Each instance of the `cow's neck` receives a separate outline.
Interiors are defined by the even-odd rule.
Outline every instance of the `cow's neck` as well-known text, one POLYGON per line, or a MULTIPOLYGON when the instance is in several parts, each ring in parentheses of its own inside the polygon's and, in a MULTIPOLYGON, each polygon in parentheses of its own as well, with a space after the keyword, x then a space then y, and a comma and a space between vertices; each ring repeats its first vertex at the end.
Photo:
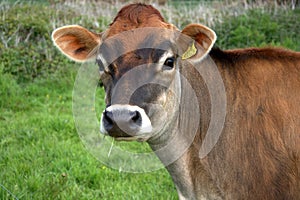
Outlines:
MULTIPOLYGON (((205 84, 200 74, 194 66, 189 65, 182 67, 181 75, 185 77, 188 82, 181 84, 182 90, 179 114, 162 135, 158 140, 150 142, 150 145, 154 151, 156 151, 172 141, 177 134, 182 135, 181 139, 178 140, 173 144, 169 146, 171 147, 161 154, 157 154, 160 159, 165 165, 173 180, 176 186, 180 199, 204 199, 208 198, 219 199, 219 193, 218 189, 214 187, 214 184, 208 170, 205 169, 205 159, 201 160, 199 157, 199 151, 204 137, 209 125, 210 117, 210 97, 205 84), (195 94, 197 95, 196 102, 191 102, 191 97, 195 94), (179 154, 178 151, 183 145, 189 148, 183 148, 179 154), (192 91, 187 89, 187 84, 192 87, 192 91), (198 122, 195 115, 200 113, 198 122), (191 126, 197 124, 196 130, 191 126), (193 110, 199 113, 192 113, 193 110), (172 163, 169 162, 173 159, 172 163), (194 103, 198 105, 193 105, 194 103)), ((204 59, 202 67, 206 67, 206 62, 204 59)))
POLYGON ((195 194, 193 185, 193 181, 190 172, 189 164, 190 164, 189 154, 187 153, 188 149, 186 149, 182 152, 177 152, 177 147, 182 145, 177 141, 178 144, 174 144, 165 149, 163 148, 167 145, 166 143, 170 142, 175 135, 179 133, 175 130, 179 127, 176 125, 177 128, 168 129, 171 131, 161 136, 160 141, 158 140, 154 141, 157 142, 152 144, 153 140, 149 143, 152 149, 156 154, 165 166, 172 178, 178 192, 179 199, 196 199, 194 194, 195 194), (162 148, 165 151, 159 152, 162 148))
MULTIPOLYGON (((157 155, 165 166, 172 178, 177 190, 180 200, 205 199, 222 199, 218 197, 219 191, 215 186, 209 173, 205 168, 205 160, 200 160, 199 156, 199 152, 200 146, 198 145, 201 140, 198 133, 195 139, 191 145, 173 162, 169 164, 169 159, 178 156, 177 150, 181 144, 173 145, 170 149, 166 150, 162 155, 158 154, 157 155)), ((158 145, 150 145, 154 151, 159 150, 158 145)), ((170 135, 175 135, 176 130, 175 132, 170 135)))

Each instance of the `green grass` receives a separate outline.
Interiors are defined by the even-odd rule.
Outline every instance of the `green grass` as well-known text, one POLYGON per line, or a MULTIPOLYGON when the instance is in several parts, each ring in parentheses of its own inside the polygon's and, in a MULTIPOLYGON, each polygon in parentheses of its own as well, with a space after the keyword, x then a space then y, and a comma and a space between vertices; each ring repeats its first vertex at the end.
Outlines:
MULTIPOLYGON (((22 85, 17 84, 11 75, 5 74, 0 74, 1 97, 0 136, 0 183, 4 186, 19 199, 151 199, 155 197, 162 199, 176 199, 175 189, 167 172, 163 169, 155 172, 142 174, 121 173, 107 167, 90 154, 83 145, 76 131, 72 114, 72 92, 77 68, 59 71, 46 78, 22 85)), ((0 199, 13 199, 9 192, 0 187, 0 199)))
MULTIPOLYGON (((104 12, 107 7, 103 8, 88 4, 99 16, 90 18, 95 13, 89 13, 88 17, 77 11, 87 12, 91 10, 82 8, 63 5, 58 3, 54 5, 37 3, 33 1, 29 4, 17 2, 14 6, 11 2, 16 2, 11 0, 9 6, 1 2, 0 13, 0 147, 0 199, 8 200, 16 198, 21 199, 124 199, 177 199, 175 188, 167 171, 163 169, 153 172, 137 174, 120 172, 107 166, 100 161, 85 147, 76 130, 72 110, 72 95, 75 79, 80 65, 70 62, 55 49, 50 39, 50 34, 54 27, 69 24, 78 23, 92 30, 103 30, 109 23, 116 10, 112 5, 112 14, 102 17, 99 13, 104 12), (100 23, 99 27, 94 26, 95 19, 100 23)), ((180 6, 184 10, 189 13, 179 11, 173 12, 175 8, 171 7, 161 8, 165 14, 168 20, 180 27, 192 22, 205 22, 206 17, 214 20, 213 28, 218 36, 217 45, 225 49, 252 46, 265 46, 269 45, 284 46, 299 51, 300 45, 299 41, 300 29, 299 19, 300 15, 299 9, 293 10, 286 9, 267 12, 259 9, 245 11, 237 17, 230 15, 217 18, 221 16, 218 10, 211 12, 204 10, 206 15, 199 15, 198 7, 193 8, 180 6)), ((149 147, 144 143, 129 143, 121 142, 114 145, 127 151, 138 152, 150 152, 149 147)), ((97 88, 96 93, 97 102, 95 108, 98 119, 104 107, 102 88, 97 88)))

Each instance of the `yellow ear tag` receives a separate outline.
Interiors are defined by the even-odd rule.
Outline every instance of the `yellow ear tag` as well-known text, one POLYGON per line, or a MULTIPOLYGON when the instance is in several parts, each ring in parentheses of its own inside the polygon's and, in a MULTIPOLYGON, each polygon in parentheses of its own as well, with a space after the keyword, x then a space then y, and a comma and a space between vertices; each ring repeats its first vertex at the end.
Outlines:
POLYGON ((182 59, 184 60, 189 58, 195 55, 197 51, 196 46, 195 48, 194 41, 191 46, 189 46, 185 53, 182 55, 182 59))

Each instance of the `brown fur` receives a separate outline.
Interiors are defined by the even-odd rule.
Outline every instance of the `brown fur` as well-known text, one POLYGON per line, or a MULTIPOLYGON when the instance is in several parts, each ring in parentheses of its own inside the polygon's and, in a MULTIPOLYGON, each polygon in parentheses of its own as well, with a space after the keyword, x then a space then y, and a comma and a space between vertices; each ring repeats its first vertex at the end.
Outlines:
POLYGON ((131 25, 132 24, 143 24, 148 21, 147 20, 150 16, 150 18, 153 17, 157 18, 158 20, 164 22, 164 20, 159 11, 152 7, 152 6, 139 3, 137 4, 131 4, 123 7, 118 13, 111 24, 112 25, 118 21, 118 22, 123 20, 125 21, 129 21, 131 25))
MULTIPOLYGON (((198 96, 201 114, 201 120, 198 133, 191 147, 179 160, 167 167, 177 187, 182 188, 183 196, 190 196, 193 192, 196 198, 203 196, 210 198, 235 199, 300 199, 300 135, 300 112, 299 105, 300 99, 299 95, 300 81, 300 53, 276 48, 267 48, 259 49, 255 48, 225 51, 216 48, 211 51, 210 55, 219 68, 225 85, 227 98, 227 113, 225 125, 221 137, 211 153, 201 161, 198 156, 200 147, 210 120, 210 114, 209 95, 200 76, 196 76, 193 67, 184 66, 181 73, 188 78, 198 96)), ((141 27, 163 27, 167 28, 171 26, 166 24, 160 14, 150 6, 145 6, 141 4, 127 6, 121 10, 109 29, 109 36, 125 31, 141 27)), ((201 63, 205 67, 206 61, 201 63)))
MULTIPOLYGON (((267 48, 261 49, 247 49, 224 51, 215 48, 210 54, 218 66, 222 74, 226 90, 228 111, 222 135, 214 149, 204 160, 199 161, 197 157, 190 161, 190 169, 195 185, 200 184, 197 180, 204 180, 200 172, 195 165, 200 165, 210 172, 212 185, 218 186, 210 188, 215 190, 225 199, 300 199, 300 174, 299 170, 300 164, 300 120, 299 97, 300 79, 300 53, 290 51, 282 49, 267 48)), ((195 152, 190 154, 191 159, 199 147, 202 139, 198 138, 190 149, 195 152)), ((193 85, 199 85, 199 81, 192 79, 193 85)), ((201 123, 200 127, 205 125, 201 123)))
MULTIPOLYGON (((260 199, 300 199, 300 62, 300 53, 278 48, 254 48, 223 51, 217 48, 210 50, 210 56, 200 62, 198 67, 205 72, 211 67, 210 57, 217 66, 224 83, 227 99, 227 111, 224 127, 217 143, 209 154, 203 159, 199 159, 199 150, 201 146, 210 122, 211 109, 209 92, 203 78, 189 62, 181 61, 180 72, 190 83, 197 96, 201 116, 198 130, 191 147, 178 159, 166 167, 170 173, 182 199, 226 199, 230 200, 241 199, 245 200, 260 199)), ((119 39, 122 45, 105 44, 100 47, 100 52, 108 51, 107 55, 111 55, 117 52, 121 46, 124 50, 137 48, 138 42, 150 40, 149 31, 139 30, 132 30, 142 27, 159 27, 171 29, 176 29, 173 25, 166 23, 158 11, 151 6, 140 4, 132 4, 125 7, 119 12, 107 32, 102 35, 102 41, 124 31, 142 31, 133 38, 121 35, 119 39)), ((131 51, 112 64, 110 73, 118 78, 132 67, 147 62, 151 62, 147 56, 152 54, 146 52, 131 51)), ((212 33, 206 28, 201 28, 203 32, 199 36, 197 26, 189 26, 185 31, 196 40, 207 50, 213 42, 207 33, 212 33)), ((68 30, 64 37, 69 37, 79 47, 75 49, 75 54, 85 50, 68 30)), ((168 36, 155 33, 155 42, 151 42, 154 46, 164 41, 168 36)), ((189 93, 183 90, 181 104, 188 104, 189 93)), ((159 149, 159 144, 154 144, 161 139, 148 140, 153 149, 159 149)), ((130 80, 144 79, 145 75, 138 77, 132 77, 126 83, 130 89, 130 80)), ((162 135, 167 139, 172 137, 174 130, 168 130, 171 135, 162 135)), ((74 47, 65 54, 72 55, 74 47)), ((190 115, 179 113, 184 117, 190 115)), ((209 77, 212 82, 215 77, 209 77)), ((191 119, 184 119, 190 121, 194 116, 190 116, 191 119)), ((118 95, 123 96, 124 91, 118 95)))
MULTIPOLYGON (((168 168, 175 182, 183 187, 190 183, 194 186, 186 191, 192 190, 199 197, 204 194, 213 198, 221 197, 223 199, 300 199, 300 169, 300 151, 299 147, 300 141, 299 131, 300 123, 299 119, 300 113, 299 105, 300 99, 299 95, 300 81, 300 54, 283 49, 272 48, 252 49, 246 49, 225 51, 214 49, 209 53, 218 66, 224 80, 226 90, 228 111, 225 126, 220 139, 210 154, 203 160, 199 159, 198 155, 202 139, 209 122, 209 101, 206 97, 200 77, 189 78, 198 94, 201 107, 202 117, 198 133, 193 144, 180 160, 185 163, 183 168, 178 162, 171 164, 168 168), (182 170, 188 168, 188 172, 181 177, 178 169, 182 170)), ((165 27, 164 20, 151 9, 143 15, 140 16, 128 8, 128 13, 121 11, 114 21, 109 32, 113 34, 138 27, 157 26, 165 27)), ((185 69, 181 72, 188 77, 195 73, 185 69)), ((134 9, 138 14, 142 8, 134 9)))
POLYGON ((176 27, 170 24, 166 23, 165 23, 164 19, 161 15, 160 12, 150 5, 147 5, 140 3, 136 4, 128 4, 130 5, 124 7, 120 10, 115 18, 111 24, 107 35, 109 37, 124 31, 133 30, 131 29, 146 27, 162 27, 171 29, 176 27))
MULTIPOLYGON (((204 83, 193 67, 182 66, 182 74, 188 78, 198 96, 201 113, 201 119, 198 132, 193 144, 182 158, 177 162, 169 166, 170 172, 175 177, 173 182, 183 182, 183 179, 188 179, 185 183, 192 182, 194 187, 193 191, 200 196, 208 192, 210 198, 233 199, 300 199, 300 120, 299 97, 300 79, 300 53, 293 52, 285 49, 269 48, 260 49, 253 48, 225 51, 218 49, 213 49, 210 54, 222 75, 226 90, 227 100, 227 113, 225 125, 221 137, 211 153, 201 161, 198 156, 199 150, 210 120, 210 101, 206 98, 209 94, 204 83), (181 171, 173 171, 179 163, 188 162, 188 173, 182 177, 178 176, 181 171)), ((201 67, 205 68, 210 63, 204 60, 201 67)))

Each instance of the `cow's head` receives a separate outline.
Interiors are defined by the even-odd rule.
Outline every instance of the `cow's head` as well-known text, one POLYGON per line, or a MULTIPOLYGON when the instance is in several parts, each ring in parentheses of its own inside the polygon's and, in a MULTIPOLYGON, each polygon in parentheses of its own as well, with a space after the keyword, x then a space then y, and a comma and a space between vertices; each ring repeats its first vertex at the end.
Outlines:
POLYGON ((100 78, 104 86, 106 94, 106 109, 103 111, 101 119, 101 132, 122 140, 138 140, 142 141, 160 136, 171 125, 176 122, 179 108, 181 91, 180 70, 183 62, 192 62, 199 61, 208 54, 216 39, 215 33, 207 27, 197 24, 191 24, 184 28, 181 32, 174 26, 165 22, 163 18, 158 11, 151 6, 140 4, 133 4, 123 8, 119 13, 107 30, 99 34, 94 33, 86 29, 76 25, 62 27, 55 30, 52 35, 53 40, 56 46, 67 56, 71 59, 76 61, 83 62, 89 59, 95 59, 99 66, 100 78))

